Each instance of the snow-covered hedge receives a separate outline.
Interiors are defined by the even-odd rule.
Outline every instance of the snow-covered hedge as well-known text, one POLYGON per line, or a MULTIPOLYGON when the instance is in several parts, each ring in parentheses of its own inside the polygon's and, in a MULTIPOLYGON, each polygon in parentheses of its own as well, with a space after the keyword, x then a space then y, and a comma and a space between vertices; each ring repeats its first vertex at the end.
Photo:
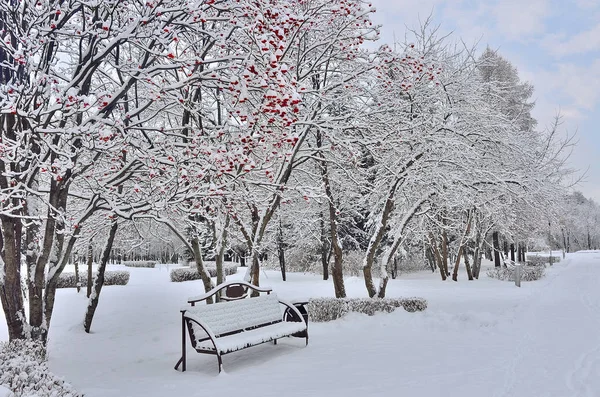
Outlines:
MULTIPOLYGON (((181 282, 195 280, 200 280, 200 275, 195 268, 186 268, 176 268, 171 270, 170 274, 170 278, 172 282, 181 282)), ((237 273, 237 265, 230 265, 228 266, 224 266, 224 272, 225 276, 232 275, 237 273)), ((211 277, 216 277, 217 273, 216 268, 209 267, 205 269, 209 272, 211 277)))
MULTIPOLYGON (((550 263, 550 255, 546 254, 538 255, 540 254, 529 254, 527 255, 526 256, 526 262, 533 264, 533 265, 540 264, 550 263)), ((561 258, 560 254, 558 255, 552 255, 552 262, 553 264, 558 263, 560 262, 561 258)))
MULTIPOLYGON (((545 271, 545 267, 542 263, 541 265, 530 265, 522 266, 521 281, 533 281, 538 280, 544 276, 545 271)), ((487 270, 487 275, 488 277, 504 281, 509 281, 514 282, 515 269, 511 267, 512 268, 495 268, 487 270)))
POLYGON ((150 268, 154 268, 158 262, 154 261, 123 261, 123 265, 127 267, 133 267, 150 268))
POLYGON ((422 311, 427 308, 427 300, 420 298, 403 298, 399 299, 391 298, 380 299, 362 298, 315 298, 309 300, 307 307, 310 321, 319 322, 331 321, 339 318, 349 312, 357 312, 369 315, 373 315, 377 312, 392 312, 397 308, 401 307, 410 312, 422 311))
MULTIPOLYGON (((125 285, 129 282, 130 274, 128 271, 105 271, 105 279, 104 284, 105 286, 118 285, 125 285)), ((62 273, 59 277, 57 288, 74 288, 77 286, 75 280, 75 274, 67 272, 66 273, 62 273)), ((79 280, 82 288, 87 286, 87 272, 80 272, 79 276, 79 280)), ((95 280, 96 272, 94 272, 93 277, 95 280)))
MULTIPOLYGON (((0 385, 12 391, 15 397, 74 397, 83 395, 75 390, 72 386, 50 372, 47 365, 45 350, 40 342, 16 340, 8 343, 0 343, 0 385)), ((3 391, 0 386, 0 396, 3 391)))

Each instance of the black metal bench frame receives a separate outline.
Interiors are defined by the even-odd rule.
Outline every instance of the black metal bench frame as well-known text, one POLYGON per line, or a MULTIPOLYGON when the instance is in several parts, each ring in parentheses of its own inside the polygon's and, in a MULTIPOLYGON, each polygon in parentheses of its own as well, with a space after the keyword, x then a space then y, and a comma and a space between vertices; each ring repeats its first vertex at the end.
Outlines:
MULTIPOLYGON (((188 309, 181 309, 182 319, 182 355, 175 366, 175 371, 182 365, 182 372, 186 371, 186 333, 189 334, 192 346, 197 353, 216 355, 218 360, 219 374, 222 370, 222 355, 271 341, 277 345, 277 339, 293 336, 292 337, 304 338, 308 346, 308 318, 304 306, 307 302, 288 303, 279 299, 279 303, 286 306, 281 321, 272 322, 264 324, 259 324, 251 328, 241 329, 216 336, 210 329, 202 324, 199 318, 192 314, 186 314, 188 309), (283 321, 300 322, 305 322, 306 328, 304 331, 294 333, 267 341, 249 345, 238 349, 226 352, 220 352, 217 347, 215 341, 222 337, 239 333, 276 324, 283 321), (201 339, 195 339, 192 323, 196 324, 203 329, 207 336, 201 339), (196 343, 210 340, 214 346, 214 350, 200 347, 196 343)), ((209 298, 218 296, 221 301, 233 301, 243 299, 254 299, 249 294, 249 290, 253 290, 259 293, 271 294, 272 288, 262 288, 243 281, 233 281, 224 283, 217 286, 208 292, 196 297, 189 298, 188 303, 194 307, 196 303, 205 301, 209 298)))

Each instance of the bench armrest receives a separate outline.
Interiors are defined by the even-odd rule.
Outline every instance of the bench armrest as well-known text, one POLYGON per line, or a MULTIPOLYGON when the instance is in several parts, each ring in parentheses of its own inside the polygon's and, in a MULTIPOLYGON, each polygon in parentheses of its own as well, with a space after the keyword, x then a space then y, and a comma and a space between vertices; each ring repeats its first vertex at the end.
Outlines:
POLYGON ((300 319, 308 326, 307 319, 305 321, 305 318, 294 304, 284 300, 279 300, 279 303, 284 305, 285 306, 290 310, 300 319))

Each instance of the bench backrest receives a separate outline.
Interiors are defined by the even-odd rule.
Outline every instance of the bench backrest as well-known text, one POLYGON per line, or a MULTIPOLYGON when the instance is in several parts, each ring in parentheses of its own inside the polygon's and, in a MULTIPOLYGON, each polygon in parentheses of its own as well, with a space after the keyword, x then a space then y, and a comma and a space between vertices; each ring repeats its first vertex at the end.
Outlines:
MULTIPOLYGON (((204 304, 198 305, 190 308, 189 311, 197 315, 211 330, 217 336, 229 333, 256 327, 262 325, 282 321, 282 313, 276 293, 257 297, 247 298, 229 302, 222 302, 208 305, 204 304)), ((196 338, 200 339, 205 334, 200 327, 194 324, 192 326, 196 338)))

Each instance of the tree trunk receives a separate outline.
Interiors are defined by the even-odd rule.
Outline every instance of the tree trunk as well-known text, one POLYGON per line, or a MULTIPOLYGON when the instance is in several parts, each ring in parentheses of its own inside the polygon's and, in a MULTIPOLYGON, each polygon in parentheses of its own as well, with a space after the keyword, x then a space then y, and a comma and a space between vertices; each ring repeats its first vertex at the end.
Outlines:
POLYGON ((591 235, 588 226, 587 233, 587 249, 590 250, 592 249, 591 239, 591 235))
POLYGON ((77 293, 79 293, 81 289, 81 285, 79 271, 79 259, 77 256, 74 261, 75 271, 75 284, 76 282, 77 293))
POLYGON ((446 230, 445 229, 442 233, 441 253, 442 257, 442 263, 446 276, 450 276, 448 263, 449 261, 448 255, 449 255, 448 243, 448 239, 446 230))
POLYGON ((93 255, 93 246, 91 240, 90 240, 88 245, 87 262, 87 276, 86 297, 90 298, 92 291, 92 285, 93 279, 92 275, 93 255))
POLYGON ((470 280, 471 282, 474 278, 472 270, 469 262, 469 258, 468 253, 466 248, 464 249, 463 250, 463 254, 465 263, 465 267, 467 272, 469 282, 470 280))
POLYGON ((284 243, 282 227, 281 223, 281 219, 280 217, 277 239, 277 247, 278 259, 282 276, 282 280, 286 282, 286 277, 285 256, 285 247, 284 243))
POLYGON ((515 245, 516 244, 512 243, 510 245, 510 258, 512 262, 515 262, 515 245))
MULTIPOLYGON (((336 298, 345 298, 346 294, 343 276, 343 252, 338 239, 337 216, 337 211, 335 207, 335 203, 329 179, 327 163, 322 152, 320 152, 320 158, 319 165, 324 188, 328 203, 329 215, 329 220, 331 243, 334 259, 334 264, 332 270, 332 277, 334 286, 334 290, 336 298)), ((317 140, 317 147, 322 147, 322 136, 320 130, 317 130, 316 134, 317 140)))
POLYGON ((425 257, 433 273, 436 271, 437 266, 433 252, 432 248, 428 245, 425 249, 425 257))
POLYGON ((394 198, 396 186, 392 186, 390 190, 380 217, 375 230, 369 242, 369 243, 363 264, 363 272, 366 289, 370 297, 374 297, 377 293, 372 276, 372 268, 377 250, 382 240, 387 228, 387 222, 394 208, 394 198))
POLYGON ((335 242, 332 242, 332 247, 334 259, 334 264, 332 268, 332 277, 334 286, 334 290, 336 298, 345 298, 346 296, 344 281, 343 276, 343 267, 342 269, 343 256, 341 248, 338 243, 336 238, 335 242))
POLYGON ((429 236, 431 249, 434 255, 435 260, 438 267, 439 268, 441 277, 443 281, 445 281, 447 277, 447 273, 445 269, 444 270, 443 260, 441 255, 438 249, 436 239, 433 234, 433 233, 430 232, 429 236))
POLYGON ((21 231, 21 220, 0 215, 2 227, 2 256, 0 264, 0 299, 5 316, 8 330, 9 340, 21 339, 25 339, 27 336, 25 331, 27 327, 26 318, 21 287, 21 272, 20 253, 21 231))
POLYGON ((493 241, 494 257, 494 262, 496 268, 501 267, 500 252, 499 236, 499 232, 498 231, 494 231, 492 237, 493 241))
MULTIPOLYGON (((251 283, 254 285, 259 286, 259 282, 260 262, 259 254, 255 251, 253 251, 252 258, 252 262, 250 270, 251 279, 251 283)), ((255 297, 259 295, 259 292, 258 292, 254 290, 253 289, 251 297, 255 297)))
MULTIPOLYGON (((472 219, 471 218, 471 212, 469 212, 467 224, 465 231, 461 239, 456 258, 452 277, 453 281, 457 281, 458 277, 458 271, 460 262, 461 254, 462 254, 467 237, 470 231, 472 219)), ((468 266, 467 262, 465 266, 468 266)))
POLYGON ((435 192, 429 192, 420 199, 416 201, 410 209, 406 212, 394 233, 394 240, 391 246, 387 250, 382 260, 380 269, 381 277, 379 286, 378 297, 383 298, 385 297, 386 289, 389 279, 389 269, 392 273, 392 278, 396 277, 397 266, 396 253, 404 240, 405 230, 410 221, 414 217, 421 206, 433 196, 435 195, 435 192))
POLYGON ((324 215, 321 211, 320 216, 320 238, 321 242, 320 246, 321 256, 321 260, 323 272, 323 280, 329 280, 329 261, 331 254, 331 247, 328 242, 325 228, 324 215))
POLYGON ((89 298, 89 301, 84 320, 84 329, 86 333, 90 333, 90 331, 94 315, 97 308, 102 288, 104 284, 106 266, 110 258, 110 254, 114 240, 118 227, 118 222, 113 219, 109 233, 108 238, 101 256, 97 271, 96 279, 94 281, 93 292, 89 298))
POLYGON ((473 278, 478 279, 480 274, 482 255, 482 250, 483 244, 485 240, 485 237, 480 229, 477 229, 476 233, 475 242, 475 247, 473 255, 473 278))
MULTIPOLYGON (((193 251, 193 255, 195 262, 197 271, 199 274, 203 283, 205 291, 206 292, 210 291, 213 287, 212 281, 210 277, 204 266, 199 241, 197 236, 194 236, 191 240, 191 244, 193 251)), ((207 304, 212 304, 213 302, 211 297, 207 299, 207 304)))
MULTIPOLYGON (((35 240, 39 238, 39 226, 32 222, 26 229, 26 235, 25 244, 27 248, 26 258, 28 286, 29 308, 29 322, 31 326, 39 328, 43 327, 43 287, 45 279, 44 268, 41 266, 37 266, 39 255, 39 245, 35 240)), ((42 339, 46 338, 42 335, 42 339)))
POLYGON ((217 286, 225 282, 224 263, 224 258, 225 250, 227 242, 228 234, 228 230, 230 219, 229 215, 227 213, 223 229, 221 230, 219 238, 217 238, 216 249, 216 262, 217 282, 217 286))

